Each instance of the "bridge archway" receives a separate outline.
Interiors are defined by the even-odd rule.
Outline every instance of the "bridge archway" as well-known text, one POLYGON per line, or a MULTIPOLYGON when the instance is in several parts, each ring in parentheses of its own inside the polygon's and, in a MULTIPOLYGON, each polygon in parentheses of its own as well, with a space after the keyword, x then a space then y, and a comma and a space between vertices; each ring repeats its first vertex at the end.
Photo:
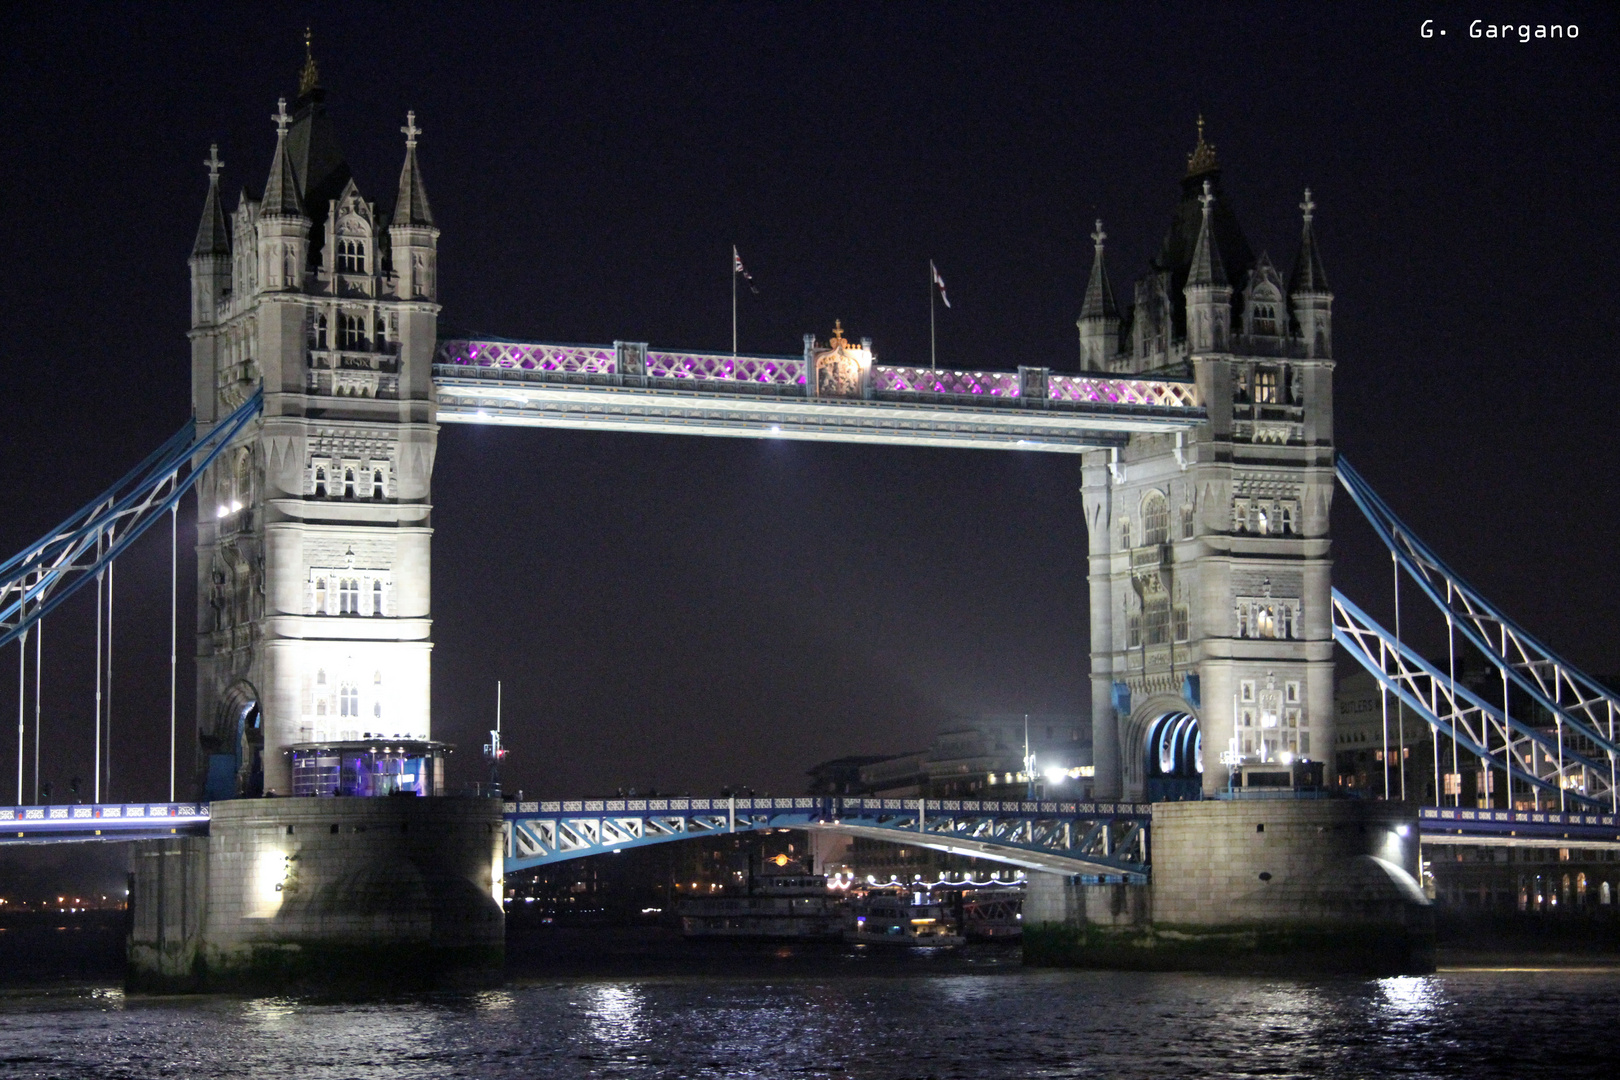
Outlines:
POLYGON ((1197 716, 1184 710, 1170 710, 1160 714, 1147 725, 1143 742, 1145 794, 1149 801, 1176 801, 1195 800, 1202 797, 1204 763, 1201 729, 1197 716))
POLYGON ((202 742, 207 758, 204 786, 206 798, 210 800, 261 796, 264 791, 264 742, 263 719, 258 690, 248 680, 238 680, 221 696, 212 731, 203 735, 202 742))

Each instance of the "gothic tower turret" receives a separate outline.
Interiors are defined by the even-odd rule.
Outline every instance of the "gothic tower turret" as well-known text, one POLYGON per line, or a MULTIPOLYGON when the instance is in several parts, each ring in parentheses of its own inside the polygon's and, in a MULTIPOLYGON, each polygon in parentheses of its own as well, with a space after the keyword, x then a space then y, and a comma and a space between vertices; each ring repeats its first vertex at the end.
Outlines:
POLYGON ((1333 486, 1332 372, 1326 284, 1307 217, 1300 258, 1287 288, 1267 256, 1255 258, 1220 187, 1218 162, 1200 127, 1169 235, 1136 289, 1137 301, 1126 317, 1131 337, 1114 370, 1159 371, 1196 380, 1208 419, 1178 435, 1135 435, 1118 450, 1085 454, 1083 490, 1090 544, 1093 743, 1096 798, 1170 799, 1214 796, 1244 765, 1318 761, 1332 783, 1334 736, 1329 517, 1333 486))
MULTIPOLYGON (((192 270, 229 266, 233 285, 214 317, 192 329, 194 406, 200 426, 216 421, 262 386, 264 402, 261 421, 216 461, 199 483, 198 717, 205 793, 214 798, 261 792, 325 794, 340 781, 316 766, 381 738, 430 756, 430 612, 431 476, 438 434, 432 407, 431 366, 438 310, 433 282, 437 239, 415 158, 416 125, 410 123, 406 167, 392 229, 361 196, 333 133, 313 58, 307 55, 293 114, 279 102, 275 148, 262 200, 245 195, 231 222, 235 237, 228 247, 215 238, 217 210, 213 186, 192 270)), ((427 769, 408 772, 418 793, 428 789, 427 769)))
POLYGON ((1300 247, 1289 281, 1289 302, 1307 357, 1327 359, 1332 357, 1331 311, 1332 297, 1316 245, 1312 221, 1315 207, 1310 189, 1306 187, 1300 208, 1303 215, 1302 233, 1300 247))
POLYGON ((1119 349, 1120 316, 1105 268, 1103 223, 1099 218, 1091 237, 1094 242, 1094 261, 1077 325, 1080 339, 1080 366, 1082 370, 1104 371, 1119 349))
POLYGON ((1203 208, 1202 224, 1195 245, 1185 289, 1187 346, 1193 353, 1226 351, 1230 344, 1231 298, 1232 292, 1212 229, 1212 206, 1215 201, 1210 180, 1204 180, 1201 200, 1203 208))
POLYGON ((196 328, 212 324, 218 316, 218 310, 230 289, 231 271, 230 236, 221 204, 219 190, 219 174, 224 163, 219 158, 215 144, 210 146, 210 156, 204 163, 209 173, 209 186, 201 219, 190 259, 192 294, 192 327, 196 328))

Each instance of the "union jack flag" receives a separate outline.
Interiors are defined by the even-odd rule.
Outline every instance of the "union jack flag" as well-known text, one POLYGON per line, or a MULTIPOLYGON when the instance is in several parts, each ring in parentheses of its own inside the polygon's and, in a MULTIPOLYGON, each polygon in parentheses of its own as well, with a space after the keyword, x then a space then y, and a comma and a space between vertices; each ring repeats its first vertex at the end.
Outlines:
POLYGON ((735 245, 733 247, 733 269, 735 274, 740 274, 748 285, 750 291, 757 294, 758 290, 750 273, 746 270, 735 245))

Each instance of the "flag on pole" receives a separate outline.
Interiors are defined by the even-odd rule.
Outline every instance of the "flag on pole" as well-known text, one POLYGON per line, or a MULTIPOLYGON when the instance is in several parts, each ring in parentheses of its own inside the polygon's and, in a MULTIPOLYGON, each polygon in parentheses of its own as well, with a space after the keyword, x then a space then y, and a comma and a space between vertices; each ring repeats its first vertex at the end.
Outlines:
POLYGON ((946 291, 946 285, 931 259, 930 265, 933 283, 938 289, 942 300, 947 308, 951 307, 946 291))
POLYGON ((747 284, 751 292, 758 294, 758 290, 750 273, 746 270, 735 245, 733 247, 733 267, 734 273, 741 275, 747 284))

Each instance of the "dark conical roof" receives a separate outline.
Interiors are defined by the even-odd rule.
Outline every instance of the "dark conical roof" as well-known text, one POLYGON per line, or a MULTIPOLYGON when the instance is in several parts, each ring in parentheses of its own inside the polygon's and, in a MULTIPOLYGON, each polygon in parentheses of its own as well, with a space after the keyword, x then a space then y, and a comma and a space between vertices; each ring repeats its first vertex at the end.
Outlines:
POLYGON ((1118 318, 1119 313, 1105 268, 1103 241, 1106 237, 1100 218, 1096 223, 1096 230, 1092 235, 1095 245, 1094 261, 1080 316, 1081 319, 1104 318, 1118 318))
POLYGON ((1314 236, 1312 221, 1315 205, 1307 187, 1304 200, 1300 205, 1304 215, 1300 248, 1289 278, 1288 291, 1290 295, 1301 293, 1326 293, 1330 291, 1314 236))
POLYGON ((262 215, 304 216, 304 211, 299 195, 299 186, 287 148, 287 123, 290 119, 285 110, 285 98, 278 101, 278 113, 274 118, 278 124, 277 142, 260 211, 262 215))
POLYGON ((204 163, 210 170, 209 187, 198 231, 192 251, 193 256, 229 253, 230 237, 219 194, 219 168, 224 164, 218 158, 216 144, 211 147, 210 158, 204 163))
POLYGON ((407 125, 400 130, 407 135, 406 155, 401 174, 395 206, 390 224, 404 225, 432 226, 434 222, 417 160, 416 149, 417 136, 421 134, 414 121, 414 110, 408 113, 407 125))
POLYGON ((1212 235, 1212 205, 1216 200, 1212 192, 1212 182, 1206 178, 1202 183, 1200 228, 1187 272, 1187 286, 1223 286, 1229 284, 1218 246, 1212 235))

